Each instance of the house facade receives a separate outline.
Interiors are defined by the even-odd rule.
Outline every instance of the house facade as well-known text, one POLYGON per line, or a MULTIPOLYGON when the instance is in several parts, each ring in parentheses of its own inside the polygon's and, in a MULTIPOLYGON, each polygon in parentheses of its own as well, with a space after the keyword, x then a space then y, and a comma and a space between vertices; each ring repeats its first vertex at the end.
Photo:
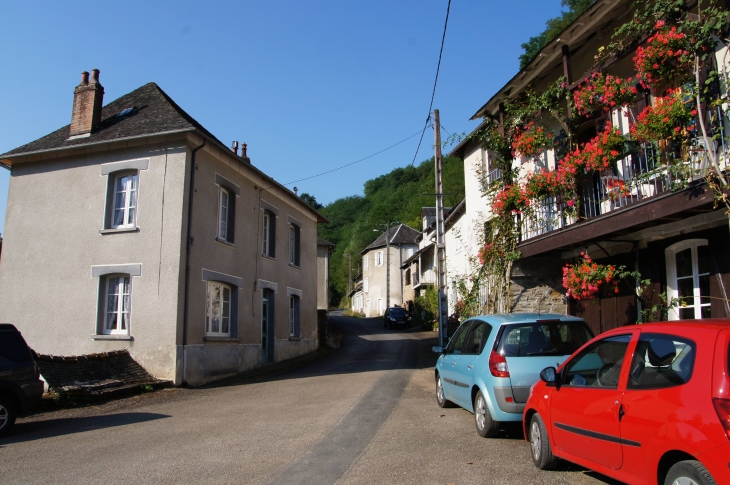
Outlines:
POLYGON ((400 224, 396 226, 391 227, 361 252, 362 260, 362 291, 364 300, 362 313, 367 317, 379 316, 383 314, 388 304, 392 306, 403 306, 403 274, 400 266, 417 251, 418 246, 417 239, 420 233, 406 225, 400 224), (389 245, 389 258, 387 253, 389 245), (390 287, 389 298, 387 294, 390 287))
POLYGON ((331 255, 334 250, 335 245, 324 239, 317 237, 317 308, 318 330, 320 344, 325 345, 327 340, 329 308, 330 292, 330 275, 331 255))
POLYGON ((85 74, 75 91, 71 124, 0 156, 0 161, 11 168, 3 257, 0 267, 0 321, 14 323, 38 353, 71 356, 125 349, 155 377, 195 385, 317 349, 317 223, 326 220, 297 196, 252 165, 244 144, 241 154, 227 147, 185 112, 154 83, 147 84, 103 107, 103 91, 97 70, 85 74), (54 211, 47 194, 63 191, 64 209, 54 211))
MULTIPOLYGON (((552 177, 569 165, 564 127, 544 111, 533 115, 535 123, 545 127, 555 144, 527 157, 518 152, 510 164, 513 180, 504 175, 505 157, 474 137, 465 139, 449 155, 463 158, 466 170, 476 170, 481 176, 472 178, 467 171, 467 215, 475 193, 483 200, 477 230, 496 217, 510 187, 521 186, 529 203, 517 201, 511 211, 519 256, 512 264, 507 288, 498 296, 507 311, 565 312, 584 317, 596 333, 648 319, 691 319, 729 317, 728 290, 730 282, 730 238, 726 211, 715 204, 715 194, 707 182, 714 156, 720 172, 727 174, 727 103, 722 101, 726 86, 716 86, 719 101, 703 112, 681 84, 636 82, 636 50, 652 40, 650 36, 670 30, 660 21, 654 31, 629 43, 629 47, 608 57, 599 56, 612 32, 632 19, 637 4, 627 1, 598 0, 475 113, 473 119, 485 120, 474 133, 493 127, 504 137, 508 131, 509 114, 504 107, 529 92, 538 94, 562 85, 571 99, 594 79, 619 78, 632 98, 601 110, 585 110, 572 119, 574 159, 614 133, 633 143, 622 143, 625 148, 599 154, 606 157, 601 166, 578 170, 570 192, 535 195, 526 189, 535 174, 552 177), (644 286, 632 276, 623 279, 609 292, 597 292, 594 298, 568 298, 562 281, 565 265, 583 262, 586 255, 598 264, 640 273, 649 283, 644 286), (643 139, 635 137, 643 119, 640 115, 665 103, 683 103, 695 117, 673 131, 675 138, 643 139), (715 139, 699 136, 703 123, 710 126, 715 139), (660 308, 653 318, 646 310, 660 308)), ((717 38, 705 63, 708 70, 727 72, 727 47, 717 38)), ((688 2, 686 15, 694 16, 692 2, 688 2)), ((484 294, 482 304, 486 310, 488 294, 484 294)), ((563 103, 563 113, 571 109, 563 103)))

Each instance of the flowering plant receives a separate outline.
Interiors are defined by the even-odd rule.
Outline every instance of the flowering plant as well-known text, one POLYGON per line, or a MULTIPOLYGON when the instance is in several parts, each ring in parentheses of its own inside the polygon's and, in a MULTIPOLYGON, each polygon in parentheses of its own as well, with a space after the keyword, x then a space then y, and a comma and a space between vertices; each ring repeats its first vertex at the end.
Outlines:
POLYGON ((534 122, 530 122, 522 127, 516 126, 512 143, 513 149, 513 156, 520 155, 529 158, 533 158, 538 156, 546 149, 552 148, 554 144, 552 134, 546 131, 541 127, 535 125, 534 122))
POLYGON ((626 106, 633 103, 637 93, 636 87, 632 86, 632 78, 623 79, 615 76, 595 73, 590 77, 573 93, 575 108, 579 113, 588 117, 592 113, 599 110, 608 111, 616 107, 626 106))
POLYGON ((598 135, 581 147, 568 153, 564 158, 559 161, 557 170, 560 183, 567 188, 574 185, 575 178, 592 170, 601 170, 609 167, 618 161, 626 140, 617 129, 608 124, 604 132, 598 135))
POLYGON ((530 201, 527 195, 518 184, 504 186, 506 187, 495 195, 492 206, 492 212, 499 215, 503 215, 509 212, 515 211, 519 212, 530 205, 530 201))
POLYGON ((693 56, 688 49, 690 47, 685 33, 677 31, 675 26, 667 29, 664 21, 660 20, 655 24, 656 33, 647 39, 646 46, 639 46, 636 51, 636 55, 633 59, 637 71, 642 78, 645 85, 654 86, 659 83, 678 80, 686 75, 694 60, 693 56))
POLYGON ((560 193, 569 191, 570 187, 566 186, 563 181, 559 176, 558 172, 545 169, 544 170, 528 174, 526 178, 526 182, 524 187, 524 191, 527 197, 532 200, 543 198, 560 193))
POLYGON ((604 265, 593 262, 589 255, 581 251, 581 261, 573 265, 567 264, 563 269, 563 287, 567 290, 566 296, 574 298, 577 300, 585 300, 594 298, 602 287, 606 288, 614 293, 618 293, 618 272, 623 272, 623 267, 619 267, 617 273, 617 268, 612 265, 604 265))
POLYGON ((662 140, 670 137, 679 138, 685 135, 687 131, 695 130, 689 124, 697 114, 696 110, 689 107, 682 101, 680 89, 669 91, 667 96, 656 98, 654 106, 647 106, 639 115, 636 122, 631 127, 632 136, 641 141, 662 140))

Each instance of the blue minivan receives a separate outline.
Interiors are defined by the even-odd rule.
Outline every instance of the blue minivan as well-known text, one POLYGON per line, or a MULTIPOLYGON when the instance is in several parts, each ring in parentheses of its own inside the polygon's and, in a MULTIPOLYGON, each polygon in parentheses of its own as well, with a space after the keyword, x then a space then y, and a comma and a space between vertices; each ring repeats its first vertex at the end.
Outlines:
POLYGON ((441 407, 449 407, 456 404, 474 414, 477 432, 481 437, 495 437, 499 431, 499 422, 520 421, 532 385, 539 380, 539 371, 550 366, 557 367, 575 351, 592 338, 593 334, 582 318, 560 314, 514 313, 477 316, 464 321, 454 334, 445 348, 434 346, 433 351, 441 354, 435 366, 437 403, 441 407))

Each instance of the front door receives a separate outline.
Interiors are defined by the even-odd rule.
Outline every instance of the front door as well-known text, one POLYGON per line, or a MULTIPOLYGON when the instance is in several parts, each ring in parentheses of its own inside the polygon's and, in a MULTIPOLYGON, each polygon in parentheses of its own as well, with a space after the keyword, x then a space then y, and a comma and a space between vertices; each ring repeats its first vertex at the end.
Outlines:
POLYGON ((274 362, 274 292, 267 288, 262 291, 262 311, 261 315, 262 327, 262 341, 263 362, 274 362))
POLYGON ((619 469, 622 465, 622 452, 620 426, 620 410, 624 391, 618 384, 632 333, 628 333, 599 340, 582 351, 568 362, 561 372, 561 387, 552 392, 551 413, 553 425, 553 436, 556 447, 563 451, 613 469, 619 469))

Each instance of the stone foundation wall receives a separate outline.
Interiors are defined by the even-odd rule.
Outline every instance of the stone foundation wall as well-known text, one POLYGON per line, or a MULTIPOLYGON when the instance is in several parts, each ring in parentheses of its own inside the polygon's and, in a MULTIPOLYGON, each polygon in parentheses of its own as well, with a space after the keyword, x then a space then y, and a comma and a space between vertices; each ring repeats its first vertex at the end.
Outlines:
POLYGON ((565 314, 567 310, 567 302, 562 284, 562 265, 559 258, 532 258, 530 259, 516 261, 513 267, 512 278, 510 286, 510 303, 512 312, 532 312, 565 314))

